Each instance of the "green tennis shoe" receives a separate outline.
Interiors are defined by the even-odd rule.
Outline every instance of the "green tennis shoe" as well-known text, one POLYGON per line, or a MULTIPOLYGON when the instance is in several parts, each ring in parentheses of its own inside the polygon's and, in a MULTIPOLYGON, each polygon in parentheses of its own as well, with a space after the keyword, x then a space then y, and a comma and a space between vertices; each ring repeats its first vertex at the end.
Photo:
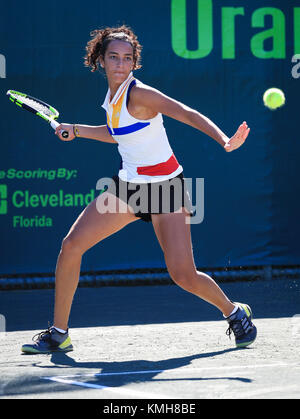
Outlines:
POLYGON ((70 338, 68 332, 64 333, 58 332, 54 327, 50 327, 45 331, 39 333, 33 337, 33 344, 24 344, 21 349, 22 353, 33 354, 45 354, 55 352, 68 352, 73 350, 73 346, 70 338))
POLYGON ((257 335, 257 331, 256 327, 252 322, 252 317, 253 317, 251 308, 246 304, 239 303, 235 303, 238 307, 237 311, 226 319, 229 324, 226 334, 230 337, 232 331, 235 337, 236 347, 240 348, 248 346, 253 343, 257 335))

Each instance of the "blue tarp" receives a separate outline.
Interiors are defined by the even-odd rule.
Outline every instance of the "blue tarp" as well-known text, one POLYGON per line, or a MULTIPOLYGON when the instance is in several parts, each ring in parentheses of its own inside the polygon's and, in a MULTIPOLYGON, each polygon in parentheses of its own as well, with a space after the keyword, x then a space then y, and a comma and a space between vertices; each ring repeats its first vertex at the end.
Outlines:
MULTIPOLYGON (((0 274, 53 272, 62 240, 88 200, 95 196, 97 179, 113 176, 119 169, 119 156, 115 145, 84 139, 66 143, 59 141, 47 124, 9 102, 5 94, 8 89, 20 90, 46 101, 61 111, 60 121, 94 125, 105 124, 105 114, 101 106, 107 90, 106 79, 99 73, 91 73, 82 63, 91 29, 126 23, 135 30, 143 47, 142 69, 135 72, 137 78, 201 112, 213 121, 230 137, 241 123, 246 120, 252 131, 244 146, 232 153, 225 153, 215 141, 198 131, 169 118, 164 118, 171 146, 188 179, 204 178, 204 218, 202 223, 192 225, 192 238, 196 265, 211 267, 300 264, 299 240, 300 232, 299 165, 300 141, 298 125, 299 113, 300 69, 298 74, 300 47, 300 2, 254 0, 250 2, 233 0, 153 0, 149 2, 116 0, 112 2, 92 0, 86 5, 76 0, 62 2, 55 0, 48 4, 35 1, 4 4, 1 10, 0 23, 0 100, 1 112, 0 211, 1 247, 0 274), (286 96, 286 106, 273 112, 264 107, 262 97, 265 90, 273 86, 282 89, 286 96)), ((81 270, 165 266, 162 253, 151 225, 138 221, 85 253, 81 270)))

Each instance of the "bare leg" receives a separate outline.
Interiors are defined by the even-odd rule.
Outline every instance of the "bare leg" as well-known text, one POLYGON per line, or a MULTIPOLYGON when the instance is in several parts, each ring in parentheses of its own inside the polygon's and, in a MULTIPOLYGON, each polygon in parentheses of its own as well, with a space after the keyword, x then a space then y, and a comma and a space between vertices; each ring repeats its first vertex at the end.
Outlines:
POLYGON ((152 221, 155 232, 163 251, 168 271, 174 282, 187 291, 194 294, 217 307, 227 318, 235 307, 220 288, 211 277, 204 273, 197 271, 194 262, 191 239, 190 224, 185 223, 186 212, 181 213, 159 214, 152 215, 152 221))
MULTIPOLYGON (((100 214, 96 205, 97 200, 94 200, 80 215, 71 228, 68 234, 63 241, 61 250, 58 259, 56 269, 55 297, 54 320, 54 326, 66 330, 68 327, 68 321, 74 294, 78 284, 82 255, 90 248, 102 240, 120 230, 128 224, 139 219, 130 212, 128 206, 126 213, 117 212, 109 212, 100 214)), ((106 192, 97 197, 103 201, 109 197, 112 207, 117 208, 120 203, 119 199, 106 192)), ((127 204, 122 203, 122 208, 127 204)))

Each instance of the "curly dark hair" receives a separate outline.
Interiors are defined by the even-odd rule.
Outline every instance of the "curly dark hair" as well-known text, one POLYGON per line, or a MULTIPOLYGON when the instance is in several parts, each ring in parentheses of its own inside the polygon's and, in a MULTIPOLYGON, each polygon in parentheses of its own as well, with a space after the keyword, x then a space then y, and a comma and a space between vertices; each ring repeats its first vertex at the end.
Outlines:
POLYGON ((90 34, 92 38, 87 44, 86 49, 86 54, 84 58, 84 62, 85 66, 90 67, 92 72, 94 72, 99 69, 99 58, 100 56, 104 57, 106 50, 110 42, 114 40, 118 40, 128 42, 130 43, 133 49, 133 70, 141 68, 140 62, 141 60, 141 53, 142 47, 132 29, 126 25, 115 27, 107 27, 103 29, 93 30, 90 34))

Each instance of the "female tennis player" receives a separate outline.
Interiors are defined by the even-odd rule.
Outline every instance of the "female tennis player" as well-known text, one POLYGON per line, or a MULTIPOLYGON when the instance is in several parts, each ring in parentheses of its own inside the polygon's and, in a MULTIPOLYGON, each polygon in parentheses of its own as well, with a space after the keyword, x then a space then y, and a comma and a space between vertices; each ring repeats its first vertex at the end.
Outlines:
POLYGON ((229 323, 227 334, 234 333, 237 347, 246 347, 256 339, 256 328, 252 322, 252 313, 250 307, 246 304, 232 302, 209 275, 196 270, 192 248, 190 225, 186 220, 191 214, 189 198, 185 186, 182 166, 178 162, 169 143, 163 124, 162 114, 202 131, 216 141, 227 153, 237 149, 245 142, 250 130, 245 122, 240 125, 234 135, 230 139, 207 117, 151 87, 142 83, 133 76, 133 71, 140 68, 141 46, 136 36, 129 27, 123 25, 115 28, 107 28, 93 31, 86 48, 85 64, 94 71, 103 68, 108 84, 108 91, 103 105, 107 116, 107 124, 100 126, 91 126, 76 124, 62 124, 56 128, 56 135, 63 141, 67 140, 61 136, 61 130, 69 131, 68 141, 81 137, 117 144, 122 160, 120 169, 105 192, 83 210, 63 241, 56 268, 55 301, 53 326, 38 334, 33 343, 21 346, 24 353, 48 353, 54 351, 72 351, 73 347, 68 332, 68 323, 73 297, 78 284, 82 255, 93 246, 131 223, 140 219, 152 222, 155 233, 162 249, 169 274, 176 284, 218 308, 229 323), (159 193, 158 184, 167 191, 170 184, 175 185, 171 193, 159 193), (140 200, 132 199, 138 191, 140 200))

